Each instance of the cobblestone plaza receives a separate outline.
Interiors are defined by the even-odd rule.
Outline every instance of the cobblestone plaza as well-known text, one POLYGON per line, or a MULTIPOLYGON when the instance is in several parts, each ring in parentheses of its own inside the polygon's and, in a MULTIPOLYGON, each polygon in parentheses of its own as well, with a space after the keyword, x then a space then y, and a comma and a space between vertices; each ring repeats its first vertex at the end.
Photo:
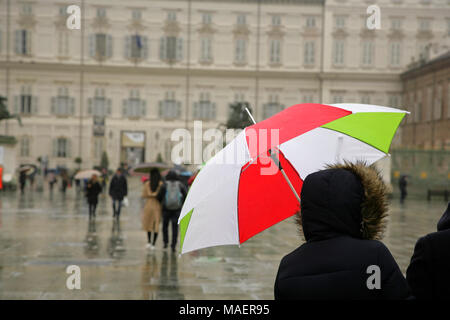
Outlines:
MULTIPOLYGON (((113 222, 110 198, 105 195, 101 195, 95 224, 89 223, 87 203, 82 195, 69 188, 66 195, 56 190, 52 193, 26 190, 25 194, 6 192, 0 193, 0 299, 250 299, 273 299, 273 286, 280 259, 301 244, 302 240, 292 218, 279 223, 246 242, 240 247, 230 246, 210 248, 192 252, 181 256, 162 249, 162 233, 157 242, 156 249, 152 251, 145 249, 146 235, 140 228, 140 182, 135 178, 130 178, 130 206, 123 210, 119 224, 113 222), (69 290, 66 286, 67 275, 66 268, 70 265, 78 265, 81 271, 81 290, 69 290)), ((390 222, 383 242, 388 246, 404 274, 408 265, 415 243, 419 237, 436 230, 436 223, 447 205, 441 198, 432 201, 410 200, 401 206, 397 198, 390 203, 390 222)))

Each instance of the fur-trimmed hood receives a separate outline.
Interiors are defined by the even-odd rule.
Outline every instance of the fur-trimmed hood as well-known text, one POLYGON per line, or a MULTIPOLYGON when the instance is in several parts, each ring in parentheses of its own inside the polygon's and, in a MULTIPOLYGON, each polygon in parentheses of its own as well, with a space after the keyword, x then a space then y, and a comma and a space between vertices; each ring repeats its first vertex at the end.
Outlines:
POLYGON ((373 166, 368 166, 362 162, 353 163, 345 162, 344 164, 328 165, 326 169, 307 176, 303 184, 301 195, 301 210, 297 220, 307 241, 313 241, 327 239, 339 236, 346 235, 356 238, 378 240, 382 239, 386 224, 388 207, 386 186, 383 181, 380 172, 373 166))

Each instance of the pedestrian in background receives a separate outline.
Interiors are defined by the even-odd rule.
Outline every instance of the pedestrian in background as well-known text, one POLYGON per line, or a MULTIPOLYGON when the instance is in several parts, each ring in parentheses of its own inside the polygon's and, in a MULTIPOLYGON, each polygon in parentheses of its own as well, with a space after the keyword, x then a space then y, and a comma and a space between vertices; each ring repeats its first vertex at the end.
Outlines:
POLYGON ((53 191, 53 187, 56 182, 57 182, 55 173, 52 171, 50 171, 49 175, 48 173, 48 177, 49 189, 51 193, 53 191))
POLYGON ((127 181, 125 177, 122 172, 122 168, 118 168, 115 174, 111 180, 109 188, 109 194, 112 198, 113 212, 113 217, 119 219, 121 210, 122 202, 125 196, 127 196, 128 190, 127 185, 127 181))
POLYGON ((163 233, 164 249, 168 248, 169 236, 168 232, 169 226, 171 223, 172 235, 172 239, 171 246, 172 252, 175 252, 176 248, 178 232, 178 220, 181 210, 183 204, 187 193, 186 187, 179 181, 178 175, 175 170, 170 170, 166 176, 165 189, 163 201, 163 233))
POLYGON ((88 203, 89 209, 89 219, 94 218, 95 218, 96 214, 95 213, 98 202, 98 195, 102 192, 102 188, 99 182, 98 181, 98 176, 94 174, 88 182, 87 184, 86 191, 86 195, 88 203))
POLYGON ((19 182, 21 194, 24 194, 24 191, 27 178, 25 170, 21 170, 19 174, 19 182))
POLYGON ((61 173, 61 181, 62 185, 61 187, 61 191, 65 194, 67 188, 69 184, 69 178, 67 172, 68 171, 63 170, 61 173))
POLYGON ((305 178, 301 192, 301 211, 297 220, 304 235, 306 242, 281 260, 275 283, 274 293, 276 299, 403 299, 410 297, 408 285, 392 255, 384 244, 379 241, 385 228, 388 208, 387 189, 379 172, 373 167, 367 167, 362 163, 346 164, 331 166, 327 169, 310 174, 305 178), (373 282, 369 277, 375 277, 373 282))
POLYGON ((417 241, 411 261, 406 273, 406 278, 414 296, 419 299, 440 299, 450 300, 450 207, 449 202, 447 208, 437 225, 437 232, 431 233, 421 238, 417 241))
POLYGON ((401 193, 400 202, 403 203, 407 195, 407 177, 406 175, 402 175, 399 180, 399 188, 401 193))
POLYGON ((142 226, 143 230, 147 232, 147 248, 154 249, 159 230, 159 223, 160 225, 162 207, 158 197, 163 186, 163 182, 159 170, 154 168, 150 172, 149 179, 144 183, 142 191, 142 197, 146 200, 144 208, 142 214, 142 226), (152 232, 153 234, 153 240, 152 237, 152 232))
POLYGON ((3 188, 3 167, 4 166, 0 165, 0 190, 4 189, 3 188))

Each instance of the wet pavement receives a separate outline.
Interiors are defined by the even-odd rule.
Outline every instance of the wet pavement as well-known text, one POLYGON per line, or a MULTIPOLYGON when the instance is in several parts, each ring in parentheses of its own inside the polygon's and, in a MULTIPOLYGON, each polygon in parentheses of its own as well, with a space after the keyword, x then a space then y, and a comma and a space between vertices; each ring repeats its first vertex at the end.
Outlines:
MULTIPOLYGON (((162 248, 162 234, 160 232, 155 251, 146 250, 146 235, 140 228, 140 182, 135 179, 130 182, 130 206, 123 209, 119 223, 114 223, 110 199, 104 195, 100 197, 95 223, 89 222, 86 200, 72 189, 68 189, 65 195, 55 189, 52 195, 48 192, 26 192, 23 196, 18 193, 0 193, 0 299, 273 299, 273 285, 280 259, 301 244, 302 240, 292 219, 288 219, 265 231, 244 243, 241 247, 231 246, 208 248, 180 256, 162 248), (66 286, 68 275, 65 268, 70 265, 78 265, 81 271, 81 290, 69 290, 66 286)), ((383 242, 388 246, 404 273, 418 237, 436 230, 436 224, 446 207, 446 202, 436 199, 431 202, 411 200, 401 206, 395 198, 390 205, 390 223, 383 242)))

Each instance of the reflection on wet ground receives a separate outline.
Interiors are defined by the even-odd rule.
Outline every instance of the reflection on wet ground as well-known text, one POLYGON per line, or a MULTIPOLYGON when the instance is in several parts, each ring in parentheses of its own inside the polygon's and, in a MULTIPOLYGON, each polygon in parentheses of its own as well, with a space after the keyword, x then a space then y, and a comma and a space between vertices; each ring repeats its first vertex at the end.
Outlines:
MULTIPOLYGON (((158 238, 156 249, 152 251, 145 249, 146 235, 140 228, 140 186, 138 181, 130 181, 130 207, 124 208, 119 222, 113 219, 110 199, 103 194, 100 198, 95 221, 88 220, 88 209, 84 198, 71 189, 64 195, 57 191, 38 193, 0 193, 0 299, 273 299, 273 285, 280 259, 301 244, 302 240, 297 231, 292 219, 285 220, 244 243, 241 247, 231 246, 208 248, 181 256, 162 249, 162 234, 158 238), (65 271, 68 265, 78 265, 81 270, 81 290, 70 290, 65 287, 68 275, 65 271)), ((401 205, 394 199, 391 204, 389 227, 383 242, 388 246, 404 273, 408 265, 416 240, 427 233, 435 231, 437 222, 447 205, 442 199, 431 202, 411 200, 401 205)))

